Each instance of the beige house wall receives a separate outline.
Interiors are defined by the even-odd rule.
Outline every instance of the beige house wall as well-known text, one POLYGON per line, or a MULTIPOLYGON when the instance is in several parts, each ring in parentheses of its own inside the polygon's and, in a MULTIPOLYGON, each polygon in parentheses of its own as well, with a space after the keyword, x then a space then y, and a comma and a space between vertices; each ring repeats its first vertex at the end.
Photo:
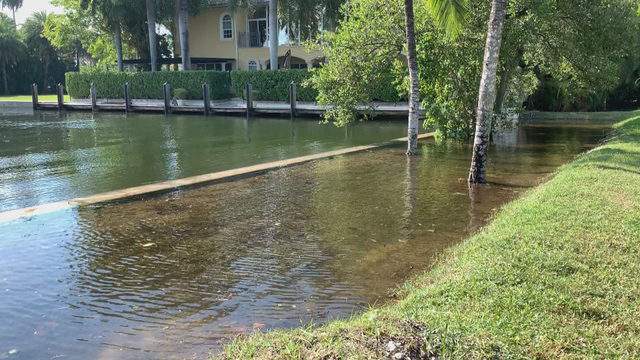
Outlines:
MULTIPOLYGON (((189 18, 189 44, 192 57, 234 59, 234 69, 247 69, 250 61, 256 61, 259 68, 265 69, 269 61, 269 47, 243 48, 238 46, 238 32, 248 33, 247 10, 241 8, 233 12, 229 9, 224 7, 214 7, 202 11, 197 15, 189 18), (221 35, 221 19, 226 14, 231 15, 234 21, 234 30, 232 39, 223 39, 221 35)), ((300 59, 292 59, 292 63, 306 62, 309 67, 323 57, 322 53, 315 51, 308 51, 301 46, 285 44, 279 46, 278 52, 279 56, 284 56, 290 49, 293 57, 300 59)), ((178 57, 180 54, 179 39, 175 39, 177 43, 178 57)))

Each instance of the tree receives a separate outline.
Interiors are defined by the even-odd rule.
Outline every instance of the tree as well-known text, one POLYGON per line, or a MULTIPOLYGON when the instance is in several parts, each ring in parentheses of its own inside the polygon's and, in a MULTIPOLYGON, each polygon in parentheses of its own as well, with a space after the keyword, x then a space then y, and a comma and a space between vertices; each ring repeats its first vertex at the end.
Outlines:
POLYGON ((500 59, 500 52, 502 41, 502 35, 507 9, 507 4, 506 0, 492 0, 492 7, 489 19, 483 64, 476 117, 476 127, 471 165, 469 175, 469 184, 481 184, 486 183, 486 169, 487 153, 489 142, 489 123, 490 123, 496 98, 497 69, 500 59))
POLYGON ((3 8, 8 8, 12 11, 13 21, 14 28, 17 28, 16 16, 15 13, 18 9, 22 7, 23 3, 23 0, 0 0, 0 6, 3 8))
MULTIPOLYGON (((359 0, 348 3, 343 9, 343 18, 337 32, 323 35, 319 46, 327 58, 327 64, 315 72, 310 82, 319 90, 319 103, 334 105, 325 114, 325 119, 333 121, 340 125, 355 121, 358 107, 380 99, 379 88, 391 82, 396 84, 400 92, 405 94, 409 93, 410 111, 408 119, 408 136, 407 153, 412 154, 417 151, 417 136, 419 125, 420 88, 416 50, 413 44, 420 39, 412 37, 412 3, 389 2, 380 0, 359 0), (409 72, 409 81, 404 80, 409 72)), ((435 27, 452 38, 457 35, 466 16, 466 1, 446 0, 430 0, 420 3, 422 14, 435 27)))
POLYGON ((182 64, 183 70, 191 70, 191 63, 189 45, 189 34, 188 27, 189 9, 190 7, 189 0, 176 0, 178 10, 180 41, 182 64))
POLYGON ((15 65, 18 59, 18 55, 21 49, 21 45, 16 32, 14 24, 10 18, 0 12, 0 75, 3 80, 2 87, 4 95, 9 93, 8 74, 8 67, 15 65))
POLYGON ((21 27, 20 30, 21 35, 27 50, 41 64, 42 70, 42 87, 47 88, 49 84, 49 72, 51 63, 57 59, 57 51, 44 35, 45 24, 48 16, 46 12, 40 11, 32 14, 21 27))
POLYGON ((67 60, 74 63, 75 71, 79 71, 81 64, 81 58, 85 52, 87 47, 91 43, 93 35, 87 28, 88 24, 76 13, 68 13, 64 14, 49 14, 43 28, 43 36, 47 38, 51 45, 55 47, 60 52, 66 56, 67 60))
POLYGON ((150 57, 151 71, 153 72, 157 70, 157 47, 156 24, 156 7, 155 0, 146 0, 147 27, 149 42, 149 53, 150 57))
POLYGON ((278 46, 279 41, 278 37, 279 33, 278 14, 278 0, 269 0, 269 42, 270 66, 272 70, 278 70, 278 46))
POLYGON ((409 98, 408 129, 407 155, 416 155, 418 150, 418 140, 420 112, 420 100, 418 70, 416 56, 416 44, 414 18, 413 0, 404 0, 405 8, 405 18, 407 50, 407 58, 409 77, 409 98))

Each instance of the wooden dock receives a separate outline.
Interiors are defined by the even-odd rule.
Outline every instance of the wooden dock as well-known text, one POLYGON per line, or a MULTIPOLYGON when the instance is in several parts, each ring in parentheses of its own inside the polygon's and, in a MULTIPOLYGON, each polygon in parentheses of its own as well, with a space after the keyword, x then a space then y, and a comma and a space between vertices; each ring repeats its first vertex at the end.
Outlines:
MULTIPOLYGON (((164 100, 155 100, 137 99, 131 100, 130 105, 126 106, 124 100, 102 99, 97 99, 94 105, 90 99, 75 99, 63 103, 61 108, 57 102, 39 102, 33 108, 40 110, 58 110, 81 111, 136 112, 164 113, 167 111, 173 113, 205 114, 205 105, 203 100, 185 100, 177 102, 172 101, 169 109, 165 109, 164 100)), ((374 116, 401 117, 408 115, 408 105, 401 103, 373 103, 367 106, 359 106, 358 111, 369 114, 374 116)), ((233 99, 220 101, 211 101, 207 113, 212 114, 245 115, 248 110, 247 102, 240 99, 233 99)), ((262 115, 290 116, 292 112, 291 104, 287 102, 254 101, 251 110, 251 114, 262 115)), ((293 111, 296 117, 320 117, 329 107, 309 102, 297 102, 293 111)))

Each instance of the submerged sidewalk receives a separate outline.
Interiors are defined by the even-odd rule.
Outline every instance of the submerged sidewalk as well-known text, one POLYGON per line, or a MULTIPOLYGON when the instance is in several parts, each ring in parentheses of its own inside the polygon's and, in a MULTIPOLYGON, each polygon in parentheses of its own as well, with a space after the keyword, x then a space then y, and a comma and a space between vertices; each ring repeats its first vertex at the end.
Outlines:
POLYGON ((640 283, 637 278, 640 268, 640 137, 640 114, 636 113, 615 126, 615 136, 608 143, 585 154, 559 170, 552 179, 502 209, 492 223, 475 236, 449 251, 436 267, 403 287, 403 300, 344 321, 337 321, 321 327, 258 334, 232 342, 221 357, 231 359, 310 359, 395 358, 399 359, 464 358, 640 358, 640 283))

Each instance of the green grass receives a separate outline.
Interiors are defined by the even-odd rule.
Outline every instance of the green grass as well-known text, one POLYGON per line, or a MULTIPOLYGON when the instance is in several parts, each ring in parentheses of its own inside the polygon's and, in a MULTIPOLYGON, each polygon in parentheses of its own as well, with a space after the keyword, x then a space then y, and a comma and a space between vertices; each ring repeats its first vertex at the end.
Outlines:
POLYGON ((378 359, 402 352, 413 358, 514 358, 567 359, 640 358, 640 115, 615 125, 615 136, 604 145, 583 155, 573 162, 560 168, 551 180, 504 207, 492 222, 479 233, 444 254, 433 269, 413 280, 402 289, 403 300, 385 307, 370 310, 349 320, 334 322, 324 326, 256 334, 238 339, 228 345, 221 357, 233 359, 378 359), (391 354, 385 349, 390 340, 401 345, 391 354))
MULTIPOLYGON (((32 98, 31 95, 16 95, 12 96, 0 96, 0 102, 32 102, 32 98)), ((39 102, 57 102, 57 95, 53 94, 54 95, 39 95, 39 102)), ((67 95, 65 95, 65 101, 70 101, 70 97, 67 95)))

